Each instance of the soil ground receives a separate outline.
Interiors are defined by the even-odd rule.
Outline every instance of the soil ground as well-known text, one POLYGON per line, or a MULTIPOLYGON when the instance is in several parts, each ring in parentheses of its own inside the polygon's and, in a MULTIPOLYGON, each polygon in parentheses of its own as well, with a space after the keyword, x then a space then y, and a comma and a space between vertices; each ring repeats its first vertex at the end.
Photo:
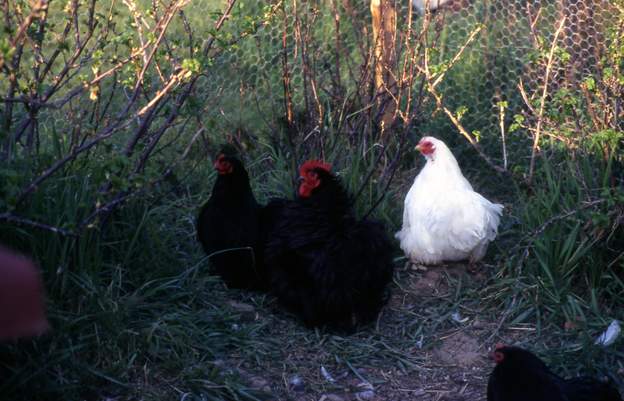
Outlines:
POLYGON ((280 311, 273 300, 264 296, 229 292, 228 306, 240 314, 240 329, 256 330, 257 345, 255 349, 239 350, 216 364, 226 366, 241 375, 251 389, 264 393, 262 399, 308 401, 394 400, 451 401, 485 401, 488 375, 493 363, 486 357, 496 342, 514 343, 517 339, 530 334, 531 327, 508 328, 501 332, 499 312, 485 308, 481 291, 486 281, 488 266, 483 266, 481 272, 469 274, 463 265, 427 268, 406 265, 397 269, 390 299, 375 324, 361 329, 353 335, 343 336, 304 328, 295 318, 280 311))

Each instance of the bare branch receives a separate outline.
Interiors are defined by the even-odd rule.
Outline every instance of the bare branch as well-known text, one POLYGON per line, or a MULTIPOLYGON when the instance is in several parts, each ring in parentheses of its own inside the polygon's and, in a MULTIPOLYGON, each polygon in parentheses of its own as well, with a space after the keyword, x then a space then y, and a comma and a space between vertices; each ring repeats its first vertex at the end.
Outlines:
POLYGON ((468 38, 459 50, 447 65, 443 72, 441 72, 432 84, 433 89, 434 88, 441 83, 445 76, 448 71, 459 61, 464 52, 467 48, 474 40, 479 33, 484 27, 484 25, 478 25, 476 29, 473 29, 468 38))
POLYGON ((75 237, 76 235, 74 232, 57 227, 53 226, 43 223, 38 222, 13 214, 9 212, 0 213, 0 221, 4 221, 15 224, 19 225, 32 227, 48 231, 65 236, 75 237))
MULTIPOLYGON (((30 27, 34 20, 40 18, 41 15, 47 13, 48 4, 48 0, 37 0, 37 2, 33 5, 30 13, 19 26, 15 35, 9 42, 10 48, 15 48, 22 39, 26 31, 30 27)), ((5 61, 4 56, 1 52, 0 54, 0 69, 4 66, 5 61)))
POLYGON ((119 123, 119 122, 108 127, 101 133, 93 139, 76 148, 69 154, 54 163, 44 171, 35 179, 23 189, 17 198, 17 205, 21 204, 26 198, 30 194, 35 191, 40 184, 59 170, 69 162, 73 160, 82 153, 90 149, 99 143, 113 135, 118 130, 128 125, 131 120, 128 120, 123 123, 119 123))
POLYGON ((437 108, 442 110, 464 138, 468 141, 486 163, 495 170, 500 173, 508 173, 506 169, 495 164, 488 155, 483 152, 477 141, 466 129, 461 122, 459 117, 449 110, 444 103, 442 96, 436 90, 436 85, 440 83, 445 74, 458 60, 470 43, 475 39, 477 34, 483 29, 483 25, 478 25, 471 33, 462 46, 451 60, 446 70, 440 76, 434 77, 431 72, 428 46, 425 46, 424 53, 424 67, 415 66, 422 73, 423 73, 426 79, 426 88, 430 95, 432 95, 436 103, 437 108))
POLYGON ((556 44, 563 29, 567 18, 563 17, 555 34, 551 45, 547 61, 543 87, 539 110, 537 116, 537 125, 533 142, 529 168, 529 172, 527 181, 530 186, 533 177, 536 157, 539 145, 540 137, 543 121, 544 110, 547 98, 549 81, 554 59, 554 55, 556 47, 556 44))

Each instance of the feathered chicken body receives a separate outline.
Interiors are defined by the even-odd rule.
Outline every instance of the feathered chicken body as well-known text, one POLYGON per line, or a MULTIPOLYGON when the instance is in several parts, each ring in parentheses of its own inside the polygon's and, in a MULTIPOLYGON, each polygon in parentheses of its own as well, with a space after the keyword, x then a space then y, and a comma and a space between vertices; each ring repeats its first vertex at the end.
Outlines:
POLYGON ((351 331, 358 325, 373 320, 384 303, 386 288, 392 277, 392 245, 381 224, 373 221, 356 219, 353 215, 349 198, 336 177, 330 173, 330 166, 316 161, 308 161, 302 167, 297 199, 293 201, 282 201, 272 209, 278 216, 266 249, 266 260, 271 272, 271 289, 285 307, 302 318, 307 326, 327 326, 331 329, 351 331))
POLYGON ((479 261, 485 255, 489 243, 495 239, 503 206, 499 204, 493 204, 475 191, 463 175, 457 162, 450 150, 442 141, 432 137, 424 137, 419 143, 417 147, 428 161, 416 178, 405 199, 402 228, 396 235, 404 252, 413 263, 436 264, 448 261, 458 261, 468 259, 471 263, 479 261))
POLYGON ((218 175, 210 198, 202 207, 197 222, 197 234, 205 253, 210 256, 209 262, 213 272, 221 277, 230 288, 265 289, 268 281, 262 258, 261 209, 254 196, 250 186, 248 174, 240 160, 229 149, 225 148, 217 157, 214 165, 218 175))
POLYGON ((618 391, 610 384, 586 376, 564 379, 551 371, 542 360, 530 352, 521 348, 498 345, 492 356, 497 364, 490 376, 487 389, 487 401, 622 401, 618 391))
POLYGON ((487 388, 487 401, 570 401, 562 392, 555 376, 541 360, 526 350, 515 347, 507 347, 498 345, 493 354, 493 359, 498 363, 490 375, 487 388))

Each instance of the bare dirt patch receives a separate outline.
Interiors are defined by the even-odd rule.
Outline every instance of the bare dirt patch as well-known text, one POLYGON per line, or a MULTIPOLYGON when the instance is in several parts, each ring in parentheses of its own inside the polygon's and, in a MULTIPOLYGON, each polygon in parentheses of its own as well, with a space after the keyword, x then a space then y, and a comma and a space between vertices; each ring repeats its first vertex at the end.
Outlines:
POLYGON ((455 365, 462 367, 469 367, 479 365, 483 358, 483 354, 479 342, 476 337, 472 336, 467 332, 463 332, 459 331, 443 339, 442 345, 434 351, 435 358, 444 364, 455 365))
POLYGON ((497 322, 481 309, 478 291, 483 285, 483 276, 468 273, 464 265, 453 265, 423 269, 413 269, 410 265, 397 269, 392 296, 375 324, 349 336, 306 329, 292 317, 279 310, 270 299, 264 306, 250 308, 254 303, 253 297, 229 302, 229 306, 241 314, 241 330, 245 330, 247 325, 263 323, 263 328, 258 331, 258 349, 245 351, 230 360, 230 366, 236 366, 250 388, 265 391, 269 400, 318 401, 397 401, 401 400, 442 401, 485 401, 487 378, 492 366, 486 358, 497 322), (245 321, 245 315, 254 315, 254 322, 245 321))
POLYGON ((415 294, 419 294, 424 296, 428 296, 436 294, 444 293, 449 289, 445 282, 444 277, 445 269, 437 269, 439 268, 431 269, 412 275, 409 284, 411 289, 415 294))

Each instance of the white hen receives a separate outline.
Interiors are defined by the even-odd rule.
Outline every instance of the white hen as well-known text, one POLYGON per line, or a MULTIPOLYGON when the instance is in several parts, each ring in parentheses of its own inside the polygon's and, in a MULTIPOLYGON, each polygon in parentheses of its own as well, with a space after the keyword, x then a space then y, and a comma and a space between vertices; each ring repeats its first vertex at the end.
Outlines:
POLYGON ((493 204, 475 191, 463 175, 456 160, 450 150, 442 141, 432 137, 423 137, 416 147, 427 160, 426 164, 417 176, 405 199, 402 229, 396 233, 402 249, 413 263, 436 264, 448 261, 468 260, 472 263, 479 261, 485 255, 489 242, 495 239, 503 206, 499 204, 493 204))

